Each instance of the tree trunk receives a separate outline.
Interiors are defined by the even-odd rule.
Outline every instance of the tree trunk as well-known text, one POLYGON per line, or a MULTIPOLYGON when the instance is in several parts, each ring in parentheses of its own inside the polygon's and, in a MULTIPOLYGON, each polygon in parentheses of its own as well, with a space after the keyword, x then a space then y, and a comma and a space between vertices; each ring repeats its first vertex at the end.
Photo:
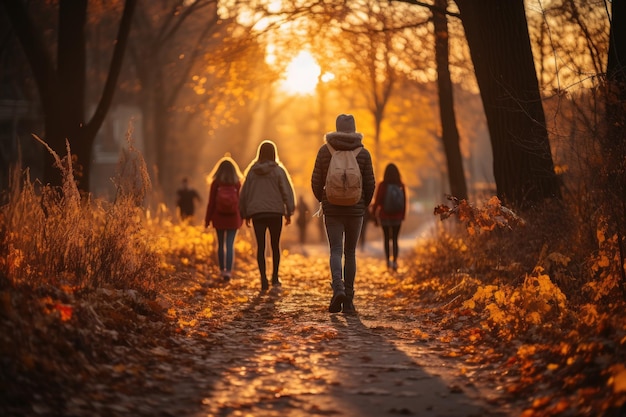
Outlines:
POLYGON ((560 198, 560 191, 557 177, 555 173, 545 120, 531 48, 523 0, 454 0, 459 8, 482 99, 493 150, 494 173, 499 197, 506 203, 522 208, 527 208, 546 199, 560 198))
MULTIPOLYGON (((610 89, 610 93, 607 97, 607 114, 609 130, 608 139, 615 145, 619 145, 623 151, 626 140, 626 115, 623 105, 626 101, 626 40, 626 1, 622 0, 617 0, 612 2, 612 20, 611 24, 607 68, 607 81, 610 89)), ((619 159, 623 160, 623 153, 619 159)))
POLYGON ((377 108, 373 111, 374 115, 374 119, 375 131, 374 140, 375 144, 374 153, 375 154, 374 165, 375 178, 383 178, 383 168, 381 165, 382 155, 381 149, 382 145, 381 143, 382 123, 384 115, 384 108, 377 108))
POLYGON ((145 1, 139 11, 135 24, 136 35, 131 48, 131 55, 141 89, 140 96, 144 130, 144 154, 152 179, 154 187, 159 188, 172 183, 170 166, 174 165, 180 161, 180 147, 186 145, 172 140, 172 112, 183 89, 191 76, 192 68, 197 65, 202 54, 206 52, 205 47, 212 42, 210 37, 216 29, 219 20, 217 1, 195 1, 183 7, 176 3, 145 1), (185 60, 168 61, 172 56, 172 52, 179 49, 181 43, 193 46, 184 54, 185 60), (198 31, 192 34, 182 30, 189 24, 199 24, 198 31), (201 23, 190 21, 190 15, 204 15, 201 23))
POLYGON ((153 181, 157 188, 163 187, 168 171, 168 161, 172 154, 168 148, 168 141, 170 137, 169 106, 165 103, 163 74, 161 70, 162 63, 159 57, 159 51, 155 49, 151 61, 134 63, 143 69, 139 72, 142 91, 142 111, 144 122, 144 141, 146 158, 153 181))
POLYGON ((605 166, 607 179, 606 189, 607 205, 611 218, 611 225, 618 237, 618 247, 620 254, 621 285, 624 296, 626 299, 626 274, 624 266, 626 262, 626 112, 624 106, 626 102, 626 41, 626 0, 613 0, 612 5, 612 16, 607 67, 607 85, 606 114, 607 132, 606 139, 602 142, 606 162, 605 166))
POLYGON ((433 9, 433 20, 435 35, 435 49, 438 79, 437 78, 443 144, 447 162, 448 177, 451 194, 460 199, 467 199, 467 190, 459 141, 459 135, 456 123, 452 86, 449 68, 449 40, 447 18, 445 14, 438 10, 447 10, 448 0, 436 0, 435 5, 437 9, 433 9))
POLYGON ((58 35, 57 70, 61 93, 57 101, 63 112, 48 110, 47 113, 57 113, 62 128, 60 132, 53 129, 46 130, 46 139, 52 148, 58 152, 65 151, 65 139, 70 140, 72 153, 76 155, 79 166, 76 166, 76 178, 82 190, 89 190, 91 159, 91 147, 94 137, 89 141, 85 131, 86 49, 86 41, 85 28, 87 16, 87 0, 60 0, 59 5, 59 31, 58 35))
MULTIPOLYGON (((80 189, 89 191, 92 149, 96 134, 100 127, 111 103, 122 62, 123 54, 127 41, 136 0, 126 0, 123 14, 107 79, 102 96, 95 113, 88 124, 85 120, 86 57, 86 45, 85 28, 87 17, 88 0, 60 0, 58 8, 59 18, 56 69, 44 44, 42 29, 34 25, 23 2, 17 1, 0 3, 5 9, 14 30, 23 47, 33 73, 40 95, 45 121, 45 140, 49 147, 62 158, 66 155, 66 140, 70 141, 71 151, 77 158, 79 173, 77 177, 80 189)), ((54 159, 46 152, 43 182, 53 185, 62 185, 62 180, 59 169, 54 166, 54 159)))
POLYGON ((137 71, 141 89, 143 93, 139 95, 142 117, 144 148, 143 152, 153 184, 158 184, 157 189, 161 184, 160 176, 162 167, 158 164, 160 160, 158 143, 162 143, 157 120, 161 115, 157 116, 157 108, 163 106, 157 102, 156 89, 156 70, 149 68, 149 64, 142 59, 134 55, 133 63, 137 71))

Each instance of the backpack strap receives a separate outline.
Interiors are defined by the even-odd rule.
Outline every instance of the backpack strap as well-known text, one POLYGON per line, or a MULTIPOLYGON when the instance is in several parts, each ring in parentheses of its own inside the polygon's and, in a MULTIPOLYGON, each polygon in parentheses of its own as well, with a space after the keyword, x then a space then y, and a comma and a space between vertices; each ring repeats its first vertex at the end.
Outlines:
MULTIPOLYGON (((356 157, 364 147, 363 146, 359 146, 351 151, 354 155, 356 157)), ((332 155, 337 151, 334 147, 327 142, 326 145, 332 155)))

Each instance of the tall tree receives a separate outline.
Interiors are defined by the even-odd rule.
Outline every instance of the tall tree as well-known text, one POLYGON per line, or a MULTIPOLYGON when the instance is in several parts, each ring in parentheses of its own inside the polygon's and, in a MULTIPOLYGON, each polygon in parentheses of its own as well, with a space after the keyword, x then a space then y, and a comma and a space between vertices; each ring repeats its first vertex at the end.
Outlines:
POLYGON ((183 90, 191 81, 192 71, 206 52, 212 35, 218 24, 217 0, 206 0, 186 1, 179 0, 172 2, 159 2, 145 1, 136 14, 134 23, 136 36, 132 39, 129 46, 130 58, 136 73, 140 88, 139 101, 142 112, 143 131, 146 144, 145 149, 146 160, 151 168, 159 168, 153 175, 153 179, 157 184, 162 185, 163 176, 167 177, 169 158, 173 151, 171 144, 171 131, 174 125, 171 115, 183 90))
POLYGON ((349 58, 357 70, 351 76, 359 85, 358 92, 362 95, 366 108, 373 118, 374 130, 374 170, 377 176, 382 176, 382 154, 381 150, 382 132, 382 124, 385 116, 385 112, 397 80, 397 73, 393 63, 395 54, 393 40, 395 36, 391 26, 394 21, 393 17, 396 13, 392 4, 386 4, 375 1, 368 1, 360 4, 360 8, 353 7, 348 11, 344 11, 351 16, 343 22, 344 40, 351 46, 344 50, 351 51, 349 58))
MULTIPOLYGON (((616 158, 622 164, 626 163, 624 150, 626 146, 626 112, 623 106, 626 100, 626 1, 622 0, 617 0, 612 2, 612 15, 607 66, 607 80, 610 92, 607 96, 607 118, 609 129, 608 139, 616 149, 621 149, 616 158)), ((626 195, 623 195, 622 203, 626 201, 626 195)), ((622 174, 624 173, 625 166, 621 166, 622 174)), ((624 182, 622 182, 622 188, 624 189, 624 182)))
POLYGON ((367 107, 374 120, 374 140, 375 146, 374 153, 375 157, 374 164, 375 172, 378 177, 382 177, 382 169, 380 165, 382 158, 381 152, 382 124, 387 106, 397 81, 397 74, 392 62, 394 58, 393 41, 394 33, 384 28, 389 28, 390 15, 394 11, 390 8, 381 8, 380 10, 372 4, 367 4, 367 20, 362 23, 366 30, 365 34, 358 36, 361 40, 358 44, 362 46, 361 53, 354 54, 354 58, 360 65, 364 78, 362 91, 366 98, 367 107))
POLYGON ((494 173, 498 194, 505 202, 523 208, 531 206, 546 199, 560 197, 559 185, 555 172, 530 42, 523 0, 483 0, 479 1, 455 0, 460 12, 482 99, 493 149, 494 173))
POLYGON ((528 16, 528 22, 532 45, 540 83, 540 88, 545 96, 551 94, 556 90, 578 88, 589 83, 584 81, 589 78, 590 74, 602 74, 605 70, 608 42, 609 20, 604 2, 591 2, 584 0, 554 0, 540 3, 541 8, 528 16))
MULTIPOLYGON (((346 60, 337 60, 329 69, 333 73, 339 65, 352 67, 348 77, 350 82, 355 84, 355 97, 358 101, 357 107, 363 108, 372 116, 374 149, 373 151, 374 167, 377 176, 382 176, 385 148, 383 129, 387 107, 397 85, 400 74, 405 70, 399 67, 406 67, 407 55, 414 50, 412 43, 417 37, 406 34, 416 27, 425 25, 429 20, 426 13, 418 13, 411 7, 397 3, 369 0, 356 4, 337 4, 323 16, 325 22, 323 28, 315 37, 328 39, 326 48, 336 48, 334 56, 344 55, 346 60)), ((320 55, 326 52, 314 53, 320 55)))
MULTIPOLYGON (((85 96, 87 79, 86 65, 87 57, 85 33, 89 0, 58 0, 58 13, 57 56, 54 60, 44 41, 44 28, 36 24, 29 12, 26 1, 1 1, 2 4, 29 62, 39 93, 45 121, 45 141, 56 152, 61 155, 65 154, 65 140, 69 141, 72 152, 76 156, 81 168, 80 188, 88 192, 91 167, 91 154, 96 135, 102 124, 110 106, 121 67, 129 33, 136 0, 125 0, 117 37, 113 43, 114 49, 108 74, 97 108, 90 119, 86 121, 85 96)), ((60 172, 55 168, 52 156, 47 154, 44 170, 44 182, 54 185, 61 185, 60 172)))
MULTIPOLYGON (((182 173, 192 175, 202 161, 199 151, 207 141, 214 139, 218 130, 223 134, 225 127, 234 123, 241 108, 250 102, 248 95, 259 86, 266 86, 266 81, 258 81, 268 74, 262 67, 264 50, 258 39, 258 35, 237 22, 238 9, 229 9, 230 16, 220 9, 218 0, 179 0, 164 2, 144 0, 136 14, 134 35, 129 46, 131 62, 135 70, 139 87, 138 96, 141 108, 146 158, 150 167, 155 169, 153 180, 166 191, 179 184, 174 178, 182 173)), ((253 121, 250 116, 241 121, 242 125, 253 121)), ((243 140, 243 135, 234 135, 233 140, 243 140)), ((229 142, 229 147, 237 147, 241 144, 229 142)), ((219 145, 213 147, 218 153, 219 145)))
POLYGON ((461 151, 459 143, 460 139, 455 116, 452 84, 449 67, 449 36, 446 12, 449 0, 435 0, 435 8, 433 8, 433 20, 435 36, 435 52, 438 76, 437 81, 442 132, 442 140, 446 157, 448 174, 451 194, 460 199, 467 198, 467 189, 461 151))
POLYGON ((605 151, 607 162, 606 166, 608 179, 607 190, 610 196, 609 205, 610 214, 618 237, 618 246, 620 254, 620 269, 622 277, 622 289, 626 296, 626 273, 624 267, 626 260, 626 112, 625 108, 626 98, 626 40, 626 0, 614 0, 612 4, 612 16, 607 67, 607 87, 608 91, 606 103, 607 109, 606 114, 608 129, 603 145, 605 151))

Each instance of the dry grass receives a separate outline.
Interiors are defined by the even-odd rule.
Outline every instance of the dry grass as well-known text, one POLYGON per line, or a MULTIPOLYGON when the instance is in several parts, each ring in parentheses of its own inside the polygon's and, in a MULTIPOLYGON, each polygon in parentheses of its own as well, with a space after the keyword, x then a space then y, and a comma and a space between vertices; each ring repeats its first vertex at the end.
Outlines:
MULTIPOLYGON (((25 285, 35 287, 67 287, 75 290, 86 290, 107 286, 118 288, 133 289, 148 293, 156 290, 160 277, 160 267, 164 260, 163 255, 157 249, 157 237, 150 234, 144 226, 146 222, 146 213, 141 204, 149 185, 139 176, 132 177, 136 180, 134 187, 128 187, 127 177, 117 177, 118 193, 113 203, 100 200, 94 201, 79 193, 73 174, 71 162, 67 157, 61 160, 57 155, 57 163, 64 176, 63 187, 57 188, 31 182, 27 173, 14 175, 8 203, 1 211, 0 230, 4 251, 0 268, 13 285, 25 285)), ((146 172, 141 159, 135 158, 136 170, 146 172)), ((121 160, 120 172, 129 164, 129 160, 121 160)))

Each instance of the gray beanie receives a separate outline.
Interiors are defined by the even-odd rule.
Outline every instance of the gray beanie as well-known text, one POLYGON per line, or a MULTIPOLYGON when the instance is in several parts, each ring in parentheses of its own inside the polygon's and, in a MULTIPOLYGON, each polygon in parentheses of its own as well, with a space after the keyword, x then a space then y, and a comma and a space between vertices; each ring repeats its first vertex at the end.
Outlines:
POLYGON ((344 114, 340 114, 336 120, 336 131, 344 133, 355 133, 356 129, 354 117, 351 115, 344 114))

